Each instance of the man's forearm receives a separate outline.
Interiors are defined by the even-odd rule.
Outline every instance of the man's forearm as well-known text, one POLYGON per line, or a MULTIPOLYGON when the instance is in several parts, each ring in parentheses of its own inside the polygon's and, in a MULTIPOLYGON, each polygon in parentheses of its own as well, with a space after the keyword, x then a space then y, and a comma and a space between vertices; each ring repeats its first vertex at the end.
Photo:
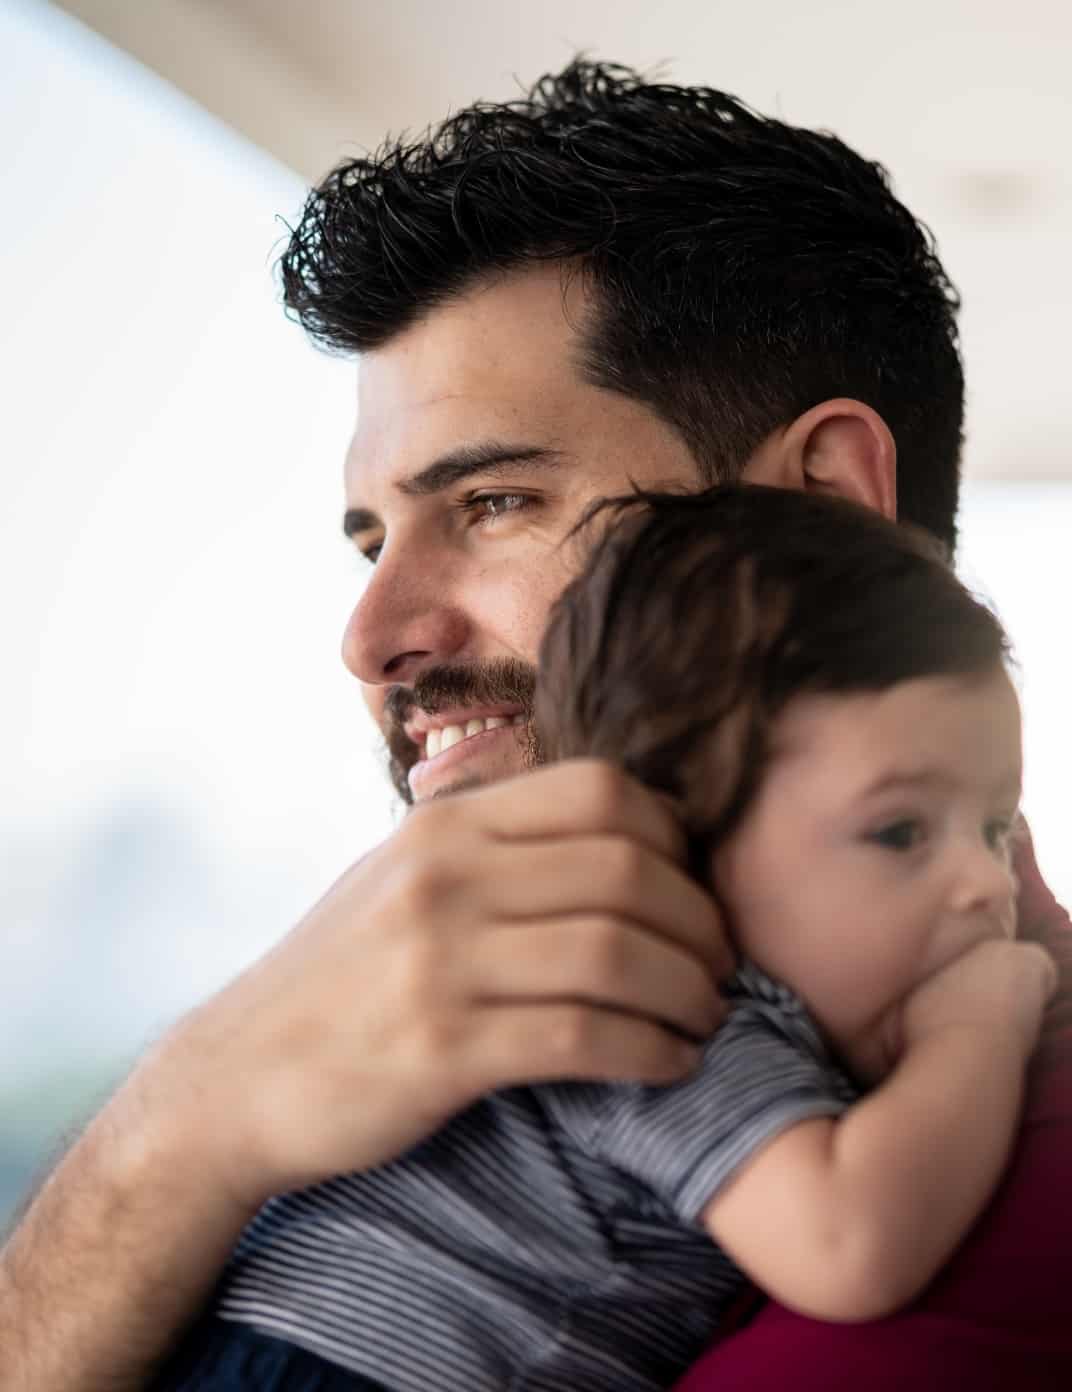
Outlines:
POLYGON ((0 1392, 121 1392, 142 1387, 210 1291, 250 1213, 197 1165, 195 1149, 182 1143, 182 1135, 150 1114, 142 1079, 136 1074, 93 1122, 44 1185, 0 1254, 0 1392))

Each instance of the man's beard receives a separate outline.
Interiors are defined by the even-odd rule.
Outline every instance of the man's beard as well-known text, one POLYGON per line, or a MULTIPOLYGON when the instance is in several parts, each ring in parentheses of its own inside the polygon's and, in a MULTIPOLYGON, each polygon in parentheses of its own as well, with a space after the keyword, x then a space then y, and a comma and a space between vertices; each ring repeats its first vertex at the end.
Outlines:
POLYGON ((394 788, 405 803, 412 804, 413 798, 408 779, 409 772, 421 757, 421 749, 405 734, 404 723, 417 709, 429 715, 455 707, 476 707, 508 704, 519 706, 525 722, 516 732, 522 741, 522 760, 524 769, 534 768, 545 760, 533 722, 536 669, 516 659, 501 658, 460 666, 439 666, 420 673, 412 686, 393 686, 387 693, 383 715, 389 772, 394 788))

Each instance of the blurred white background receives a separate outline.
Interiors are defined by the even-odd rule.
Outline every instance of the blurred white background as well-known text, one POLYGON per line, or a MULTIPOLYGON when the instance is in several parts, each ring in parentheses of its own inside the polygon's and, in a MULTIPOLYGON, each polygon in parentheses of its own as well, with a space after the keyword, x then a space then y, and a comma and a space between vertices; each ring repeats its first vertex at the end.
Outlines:
MULTIPOLYGON (((0 575, 4 636, 0 720, 0 1222, 59 1134, 95 1104, 149 1037, 277 938, 350 861, 389 830, 395 816, 374 733, 337 656, 339 635, 362 576, 341 534, 341 459, 351 423, 352 369, 311 349, 274 303, 273 250, 303 201, 303 178, 191 98, 45 0, 0 0, 0 117, 3 439, 0 575)), ((933 225, 947 266, 965 294, 964 329, 971 407, 961 569, 995 600, 1018 646, 1027 715, 1027 807, 1043 869, 1060 898, 1072 899, 1072 861, 1061 846, 1062 800, 1072 769, 1064 712, 1072 682, 1062 636, 1072 579, 1072 463, 1064 339, 1072 294, 1066 263, 1070 181, 1051 153, 1072 134, 1065 64, 1050 57, 1058 34, 1030 36, 1038 73, 1005 45, 1004 87, 983 90, 998 50, 976 7, 927 5, 930 29, 915 32, 920 64, 893 79, 880 42, 846 31, 838 5, 811 8, 807 33, 788 17, 761 54, 733 41, 739 6, 702 5, 725 20, 725 60, 677 21, 700 8, 673 4, 665 27, 619 6, 603 31, 595 13, 529 37, 532 61, 507 46, 476 71, 473 47, 459 38, 456 82, 447 40, 423 29, 413 0, 402 6, 349 5, 383 50, 349 129, 328 97, 344 88, 342 54, 313 111, 299 100, 310 38, 340 5, 285 9, 307 17, 293 92, 278 84, 288 36, 276 31, 262 69, 276 81, 273 128, 225 115, 312 178, 342 151, 481 96, 500 97, 579 47, 725 87, 790 120, 828 126, 890 166, 900 192, 933 225), (934 33, 961 61, 944 67, 924 47, 934 33), (825 57, 822 73, 807 64, 807 45, 825 57), (957 43, 937 23, 946 7, 957 43)), ((196 11, 201 41, 224 45, 219 16, 266 23, 285 11, 272 0, 236 0, 214 7, 171 0, 154 6, 75 5, 139 20, 141 41, 196 11)), ((471 27, 511 6, 458 7, 471 27)), ((446 11, 426 0, 430 24, 446 11)))
POLYGON ((341 456, 352 425, 352 368, 311 349, 274 303, 273 247, 304 198, 300 179, 60 11, 29 1, 0 6, 3 263, 3 490, 0 508, 3 680, 0 684, 0 903, 0 1210, 7 1206, 56 1128, 74 1120, 165 1022, 275 940, 340 871, 390 826, 390 798, 356 687, 337 660, 340 634, 359 582, 358 561, 341 537, 341 456))

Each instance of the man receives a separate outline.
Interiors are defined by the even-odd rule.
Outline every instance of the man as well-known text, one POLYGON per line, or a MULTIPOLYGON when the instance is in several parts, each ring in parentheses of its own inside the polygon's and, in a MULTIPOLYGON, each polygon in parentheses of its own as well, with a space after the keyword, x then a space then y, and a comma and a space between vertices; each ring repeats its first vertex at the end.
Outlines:
POLYGON ((420 806, 388 842, 349 870, 273 952, 181 1022, 144 1060, 44 1186, 5 1250, 0 1288, 4 1389, 138 1388, 206 1298, 242 1228, 270 1194, 389 1161, 485 1091, 566 1076, 665 1082, 683 1075, 722 1014, 717 985, 732 963, 714 907, 687 878, 671 813, 642 789, 598 763, 552 767, 516 778, 540 758, 528 717, 534 657, 547 609, 569 571, 563 540, 591 500, 636 484, 689 487, 723 476, 837 493, 954 539, 962 397, 953 293, 927 239, 873 167, 833 139, 761 119, 718 92, 647 85, 623 70, 578 63, 537 85, 528 102, 461 112, 430 141, 337 170, 313 196, 282 263, 288 306, 319 339, 359 353, 358 426, 347 460, 347 530, 374 567, 345 633, 344 657, 387 735, 398 789, 420 806))

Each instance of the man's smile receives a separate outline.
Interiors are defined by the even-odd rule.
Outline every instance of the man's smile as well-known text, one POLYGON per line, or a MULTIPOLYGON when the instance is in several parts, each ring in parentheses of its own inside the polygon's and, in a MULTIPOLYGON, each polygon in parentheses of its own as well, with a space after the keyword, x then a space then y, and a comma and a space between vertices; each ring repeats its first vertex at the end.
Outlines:
POLYGON ((540 762, 531 720, 536 669, 514 658, 495 658, 460 666, 439 665, 417 673, 410 685, 393 686, 384 696, 377 716, 386 740, 392 780, 403 801, 412 802, 445 790, 444 769, 470 760, 477 754, 492 756, 478 774, 467 769, 465 777, 482 783, 496 777, 508 777, 540 762))
POLYGON ((413 717, 405 722, 404 729, 410 740, 420 748, 422 760, 430 760, 464 740, 491 730, 525 723, 525 713, 517 707, 491 710, 478 709, 447 711, 430 716, 423 712, 416 712, 413 717))
POLYGON ((418 711, 405 725, 406 734, 419 751, 417 761, 409 768, 407 777, 414 802, 430 796, 447 776, 453 778, 458 766, 475 756, 495 753, 499 759, 510 757, 512 744, 520 755, 525 737, 516 732, 524 731, 529 721, 523 711, 515 709, 504 711, 449 711, 432 717, 418 711))

